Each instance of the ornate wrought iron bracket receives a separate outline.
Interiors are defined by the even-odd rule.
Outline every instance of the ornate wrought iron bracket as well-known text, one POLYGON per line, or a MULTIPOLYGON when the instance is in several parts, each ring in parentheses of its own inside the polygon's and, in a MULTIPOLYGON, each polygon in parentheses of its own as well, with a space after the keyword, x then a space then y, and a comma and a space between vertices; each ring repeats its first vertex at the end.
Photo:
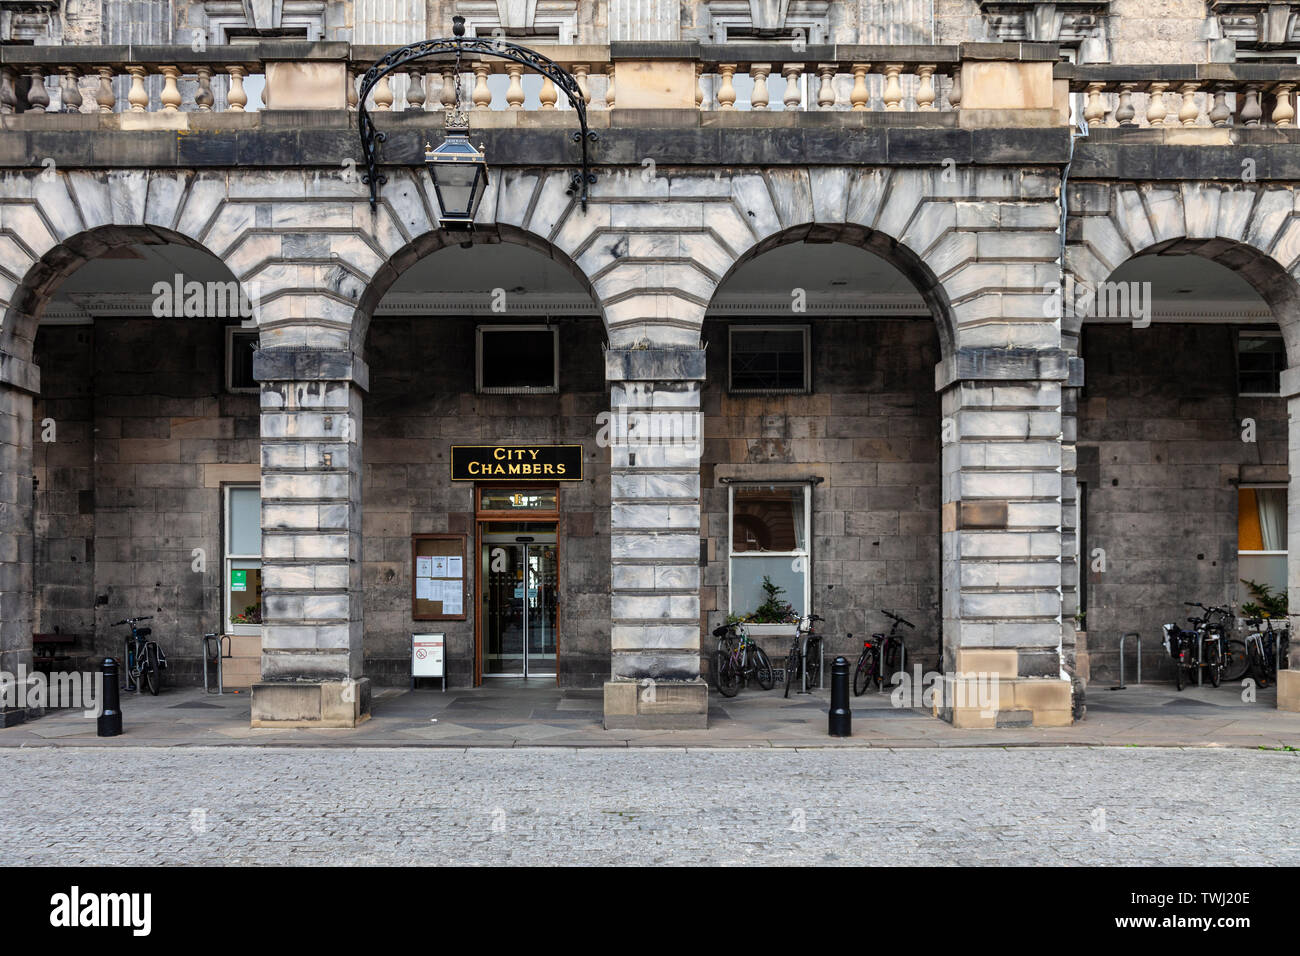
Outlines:
POLYGON ((376 129, 366 104, 369 94, 384 77, 411 62, 430 57, 454 55, 459 69, 459 61, 464 54, 498 57, 516 62, 546 77, 564 94, 577 114, 580 128, 572 134, 572 141, 582 144, 581 171, 573 173, 568 193, 577 194, 584 211, 587 205, 589 184, 594 184, 597 178, 590 170, 588 144, 597 141, 598 133, 588 128, 584 96, 575 77, 552 60, 538 52, 497 38, 464 37, 464 18, 457 16, 454 20, 454 37, 421 41, 391 51, 374 63, 364 74, 358 100, 358 126, 366 171, 361 180, 370 186, 370 200, 372 207, 376 206, 378 186, 387 182, 387 177, 378 170, 378 145, 386 140, 386 134, 376 129))

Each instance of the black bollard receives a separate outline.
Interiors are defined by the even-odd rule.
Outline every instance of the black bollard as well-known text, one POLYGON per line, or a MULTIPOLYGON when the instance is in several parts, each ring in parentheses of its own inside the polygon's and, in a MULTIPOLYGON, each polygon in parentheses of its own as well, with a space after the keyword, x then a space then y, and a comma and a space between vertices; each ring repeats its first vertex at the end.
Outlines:
POLYGON ((851 713, 849 705, 849 680, 850 664, 844 656, 837 656, 832 664, 831 695, 830 707, 828 715, 828 732, 829 736, 844 737, 851 737, 851 713))
POLYGON ((106 658, 102 663, 103 684, 101 691, 101 712, 97 719, 97 736, 106 737, 121 735, 123 730, 118 681, 118 662, 112 658, 106 658))

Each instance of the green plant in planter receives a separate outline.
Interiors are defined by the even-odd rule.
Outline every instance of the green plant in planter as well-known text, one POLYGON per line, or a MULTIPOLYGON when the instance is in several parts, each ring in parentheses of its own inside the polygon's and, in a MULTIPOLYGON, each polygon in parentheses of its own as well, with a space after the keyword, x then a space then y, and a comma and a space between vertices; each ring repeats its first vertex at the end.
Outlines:
POLYGON ((1288 616, 1288 596, 1286 591, 1276 592, 1268 585, 1245 579, 1241 579, 1256 601, 1243 604, 1241 610, 1244 616, 1284 619, 1288 616))
POLYGON ((766 624, 794 623, 798 621, 799 616, 790 602, 780 599, 780 595, 785 593, 785 589, 773 583, 768 575, 764 575, 762 583, 765 599, 756 610, 745 616, 744 620, 749 623, 766 624))

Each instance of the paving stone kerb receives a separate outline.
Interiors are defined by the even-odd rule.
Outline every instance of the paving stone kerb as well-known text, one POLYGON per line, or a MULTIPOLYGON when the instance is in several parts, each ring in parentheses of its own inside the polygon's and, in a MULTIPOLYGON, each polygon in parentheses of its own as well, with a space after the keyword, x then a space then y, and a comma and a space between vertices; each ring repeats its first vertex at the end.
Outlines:
MULTIPOLYGON (((739 263, 785 242, 837 240, 883 254, 912 280, 934 313, 940 351, 935 373, 941 416, 941 608, 946 666, 997 661, 1010 699, 1030 701, 1038 723, 1069 722, 1069 696, 1060 665, 1069 660, 1076 571, 1073 396, 1083 377, 1075 328, 1053 316, 1054 286, 1061 278, 1062 131, 897 130, 842 126, 801 129, 795 149, 775 131, 647 128, 610 133, 599 182, 584 212, 567 193, 569 156, 544 152, 496 168, 479 216, 479 238, 528 242, 566 264, 590 290, 609 339, 606 373, 612 403, 665 414, 700 408, 701 327, 712 294, 739 263), (657 162, 655 176, 643 177, 642 149, 657 162), (838 165, 804 165, 807 155, 834 157, 838 165), (884 152, 853 153, 875 139, 884 152)), ((59 151, 53 178, 31 169, 0 175, 0 236, 7 250, 0 370, 3 374, 5 543, 1 553, 6 652, 17 660, 30 649, 31 400, 40 387, 30 354, 40 307, 51 286, 88 257, 146 236, 195 244, 221 258, 236 278, 260 287, 261 469, 264 499, 277 519, 263 529, 268 575, 263 673, 268 680, 349 681, 364 676, 362 416, 369 380, 362 354, 376 294, 428 246, 432 202, 422 171, 390 166, 377 209, 344 170, 313 166, 335 153, 305 148, 310 136, 343 136, 344 130, 249 129, 247 163, 213 132, 176 138, 158 155, 146 138, 110 162, 85 149, 84 131, 4 133, 0 145, 16 165, 59 151), (205 160, 187 164, 172 149, 182 141, 209 145, 205 160)), ((1272 303, 1293 354, 1297 346, 1295 191, 1272 182, 1135 185, 1097 180, 1071 184, 1065 269, 1078 278, 1099 282, 1128 257, 1186 240, 1186 250, 1240 266, 1272 303)), ((611 678, 698 681, 700 595, 687 574, 699 556, 701 490, 685 482, 660 501, 670 478, 699 470, 699 456, 668 448, 630 458, 627 443, 615 441, 611 454, 611 563, 662 567, 663 578, 626 576, 611 594, 611 678), (664 520, 650 523, 639 503, 653 504, 664 520)), ((393 127, 392 158, 420 132, 393 127)), ((107 152, 124 148, 121 139, 95 137, 107 152)), ((958 724, 977 717, 952 711, 958 724)))

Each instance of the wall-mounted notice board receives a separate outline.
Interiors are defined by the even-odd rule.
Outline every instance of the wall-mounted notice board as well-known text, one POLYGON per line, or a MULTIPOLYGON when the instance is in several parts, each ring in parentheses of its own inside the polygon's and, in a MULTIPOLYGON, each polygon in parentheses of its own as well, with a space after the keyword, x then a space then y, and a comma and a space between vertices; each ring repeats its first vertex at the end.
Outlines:
POLYGON ((412 619, 417 620, 466 620, 468 584, 467 537, 465 533, 412 535, 412 619))

